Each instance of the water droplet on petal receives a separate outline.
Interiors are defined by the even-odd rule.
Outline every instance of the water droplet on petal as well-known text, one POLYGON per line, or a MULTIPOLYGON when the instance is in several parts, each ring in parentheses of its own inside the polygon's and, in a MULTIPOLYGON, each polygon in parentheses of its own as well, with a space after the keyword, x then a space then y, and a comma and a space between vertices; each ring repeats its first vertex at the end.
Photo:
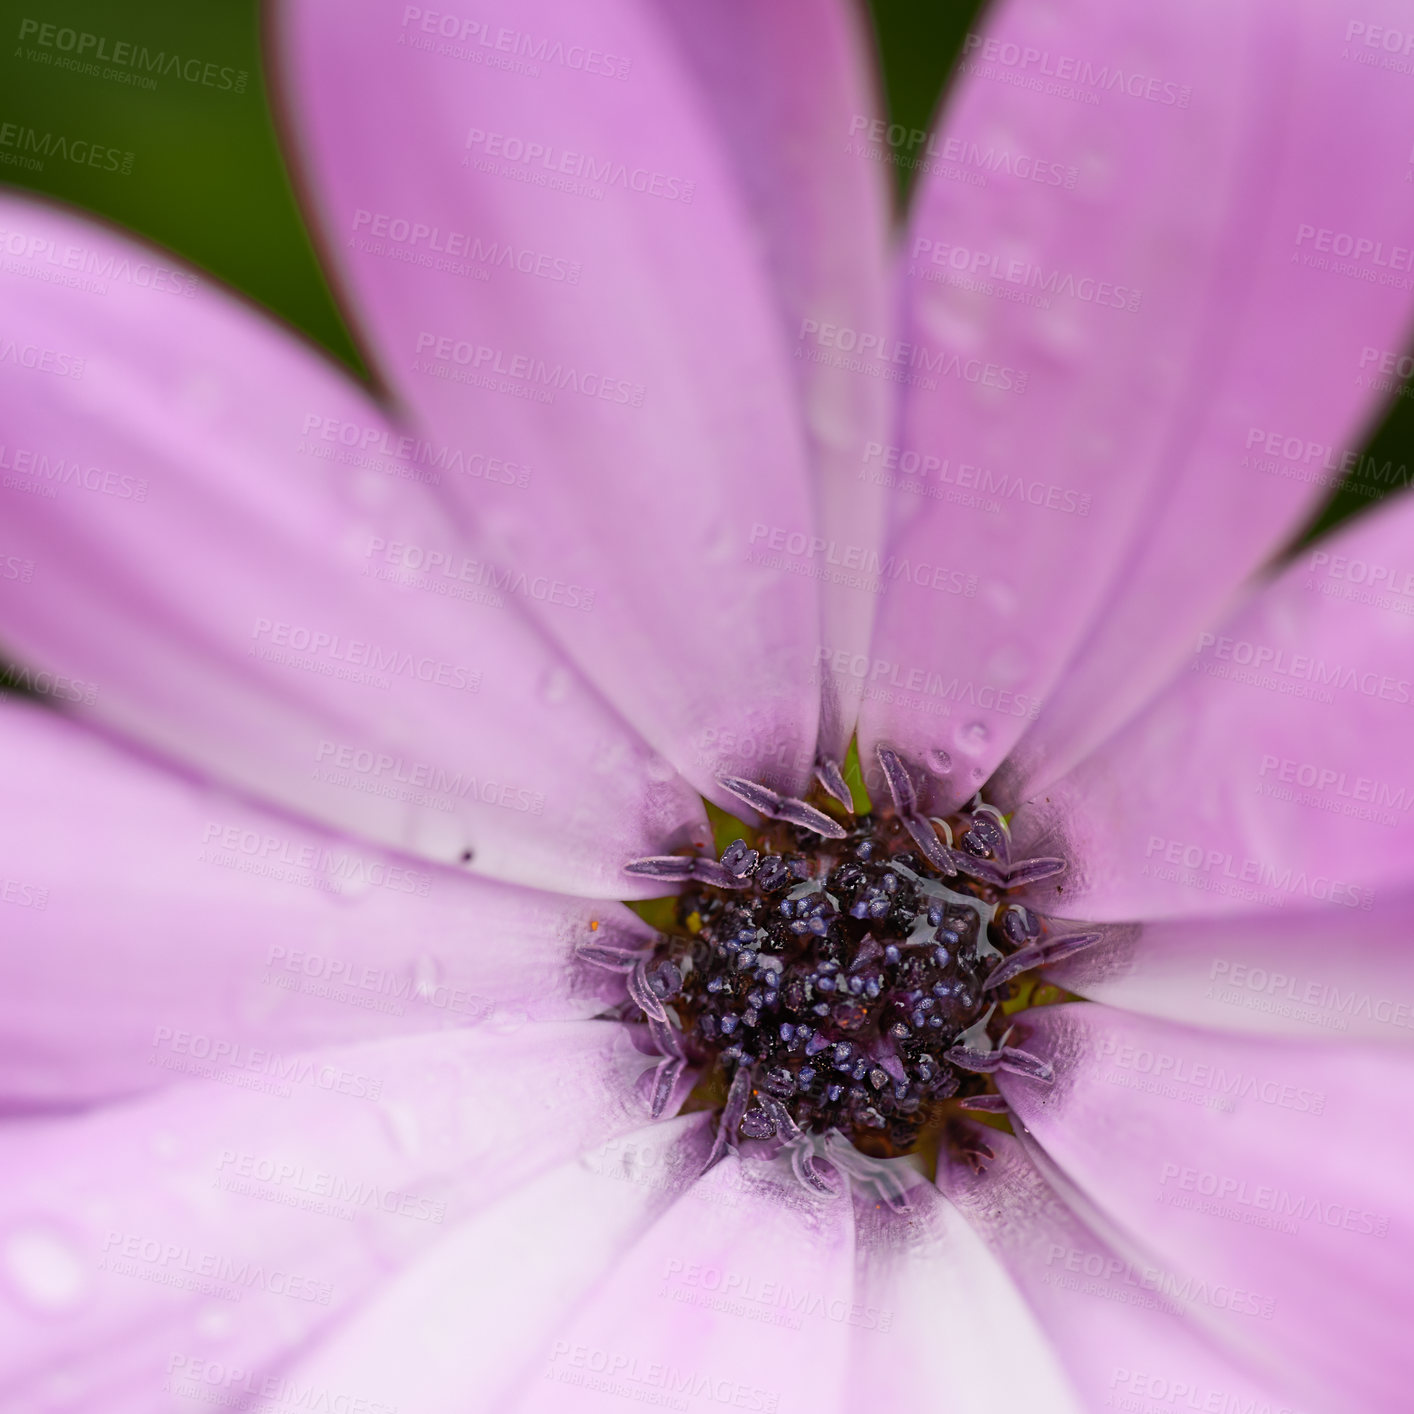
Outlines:
POLYGON ((380 1118, 396 1149, 405 1156, 416 1157, 422 1150, 422 1127, 415 1110, 403 1104, 383 1100, 379 1107, 380 1118))
POLYGON ((544 674, 541 684, 541 697, 548 705, 560 705, 568 699, 572 683, 572 675, 566 667, 557 665, 551 668, 544 674))
POLYGON ((839 395, 839 388, 826 379, 816 384, 811 395, 807 397, 806 412, 807 425, 818 442, 827 447, 838 449, 848 446, 854 431, 854 424, 849 415, 847 400, 839 395))
POLYGON ((164 1160, 171 1161, 178 1157, 182 1151, 181 1141, 177 1135, 169 1131, 162 1131, 153 1136, 151 1143, 152 1152, 158 1157, 164 1160))
POLYGON ((717 523, 704 533, 702 544, 702 558, 704 563, 710 565, 720 565, 729 563, 736 557, 737 537, 732 528, 725 523, 717 523))
POLYGON ((677 774, 676 768, 665 757, 655 754, 648 758, 644 766, 645 775, 649 781, 656 783, 663 783, 673 780, 677 774))
POLYGON ((487 1019, 487 1026, 497 1034, 513 1034, 521 1030, 529 1020, 527 1013, 521 1009, 497 1007, 487 1019))
POLYGON ((959 748, 968 754, 975 756, 985 749, 990 734, 985 722, 975 721, 959 727, 956 736, 956 741, 959 748))
POLYGON ((213 1304, 205 1307, 198 1313, 195 1323, 197 1333, 205 1339, 214 1341, 226 1339, 236 1327, 232 1313, 226 1308, 213 1304))
POLYGON ((1019 602, 1017 592, 1013 586, 995 580, 983 584, 981 597, 985 604, 999 616, 1008 617, 1016 612, 1019 602))
POLYGON ((0 1270, 22 1303, 40 1312, 59 1312, 71 1309, 81 1301, 89 1289, 89 1271, 83 1259, 68 1239, 51 1229, 36 1225, 22 1227, 7 1234, 0 1246, 0 1270))
POLYGON ((1029 658, 1027 652, 1020 644, 1014 643, 998 647, 991 655, 986 665, 986 670, 992 680, 1009 685, 1017 682, 1027 673, 1029 666, 1029 658))
POLYGON ((952 756, 946 751, 938 748, 928 749, 925 755, 925 764, 928 770, 937 776, 945 776, 950 774, 952 770, 952 756))
POLYGON ((438 960, 429 954, 423 954, 416 959, 413 965, 413 995, 422 1000, 428 1000, 434 993, 442 977, 442 969, 438 960))

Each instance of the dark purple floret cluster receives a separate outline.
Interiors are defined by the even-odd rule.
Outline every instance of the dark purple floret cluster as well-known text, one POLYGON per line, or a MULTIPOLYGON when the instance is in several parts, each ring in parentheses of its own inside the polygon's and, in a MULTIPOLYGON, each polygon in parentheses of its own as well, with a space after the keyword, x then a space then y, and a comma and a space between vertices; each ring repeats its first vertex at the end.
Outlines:
POLYGON ((885 745, 875 753, 892 806, 858 816, 837 762, 816 763, 817 802, 787 796, 744 778, 722 776, 719 783, 767 822, 751 842, 739 837, 716 858, 667 854, 631 861, 625 872, 684 886, 675 903, 675 921, 647 952, 590 942, 579 949, 587 960, 628 975, 624 1018, 637 1014, 661 1060, 652 1073, 648 1099, 655 1118, 679 1098, 685 1076, 696 1082, 686 1104, 719 1111, 712 1158, 743 1140, 781 1141, 805 1182, 817 1182, 807 1155, 816 1137, 841 1136, 867 1157, 888 1158, 915 1150, 925 1130, 943 1123, 950 1106, 1001 1112, 1007 1106, 987 1078, 1005 1071, 1046 1083, 1053 1078, 1050 1063, 1015 1044, 1007 1015, 1031 988, 1024 974, 1094 945, 1101 930, 1061 930, 1017 899, 1066 869, 1060 857, 1013 858, 1008 823, 980 797, 946 821, 927 814, 914 765, 885 745))
MULTIPOLYGON (((1036 926, 1027 910, 983 898, 988 889, 959 875, 946 880, 920 853, 898 821, 865 814, 853 821, 843 839, 829 840, 790 824, 770 827, 756 849, 737 839, 719 860, 734 887, 691 884, 677 902, 677 931, 664 936, 643 974, 648 988, 674 1015, 688 1062, 725 1081, 745 1066, 752 1085, 739 1124, 743 1138, 768 1138, 785 1128, 780 1111, 805 1134, 839 1130, 865 1152, 886 1155, 909 1151, 944 1100, 981 1091, 986 1082, 948 1057, 990 1008, 984 983, 1005 955, 1007 940, 1023 944, 1036 926)), ((959 842, 977 858, 990 858, 992 819, 983 817, 959 842)))

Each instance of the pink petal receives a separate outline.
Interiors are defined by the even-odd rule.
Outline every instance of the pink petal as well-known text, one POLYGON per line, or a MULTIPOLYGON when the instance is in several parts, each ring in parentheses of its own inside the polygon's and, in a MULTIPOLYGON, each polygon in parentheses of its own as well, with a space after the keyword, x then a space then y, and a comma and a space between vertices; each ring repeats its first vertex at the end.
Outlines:
POLYGON ((1088 998, 1167 1019, 1218 1029, 1334 1039, 1357 1038, 1414 1044, 1414 904, 1409 889, 1378 897, 1369 913, 1335 906, 1225 918, 1174 920, 1114 931, 1119 935, 1047 971, 1051 977, 1066 988, 1088 998))
MULTIPOLYGON (((162 294, 113 278, 104 293, 38 282, 13 260, 2 274, 10 339, 80 364, 0 362, 7 423, 4 455, 7 547, 30 567, 0 609, 0 641, 30 667, 60 676, 34 680, 59 699, 199 771, 335 826, 426 857, 525 883, 623 897, 623 860, 659 851, 701 824, 700 806, 511 604, 476 603, 478 566, 426 489, 388 449, 401 436, 343 376, 233 300, 198 283, 190 295, 162 294), (353 429, 385 450, 344 461, 332 430, 353 429)), ((129 268, 164 258, 95 226, 30 202, 7 197, 0 211, 6 229, 55 254, 88 251, 129 268)))
POLYGON ((1359 230, 1392 246, 1405 241, 1410 190, 1399 183, 1407 145, 1394 115, 1403 93, 1341 55, 1343 19, 1316 1, 1133 7, 1090 0, 1060 11, 1037 0, 1005 4, 967 60, 945 127, 911 223, 905 273, 912 345, 976 358, 977 384, 943 375, 934 389, 908 388, 899 445, 937 464, 922 478, 879 460, 874 469, 898 482, 896 552, 911 568, 885 607, 869 670, 874 690, 863 714, 867 732, 921 757, 932 748, 953 758, 940 807, 962 801, 1017 747, 1019 782, 1043 782, 1135 709, 1273 544, 1306 513, 1319 485, 1241 467, 1251 428, 1343 447, 1356 444, 1373 402, 1358 380, 1364 345, 1397 347, 1410 308, 1406 296, 1299 264, 1298 224, 1359 230), (1077 687, 1057 687, 1078 649, 1077 687), (1005 157, 1024 165, 1029 181, 995 167, 1005 157), (1024 396, 1004 386, 1027 374, 1024 396))
POLYGON ((668 37, 634 0, 585 8, 560 0, 486 4, 468 21, 437 12, 305 0, 281 24, 285 82, 331 252, 349 285, 383 378, 442 435, 530 468, 528 485, 467 484, 447 488, 474 535, 527 572, 593 592, 592 613, 531 603, 546 632, 696 786, 728 801, 714 780, 724 770, 798 790, 813 764, 818 692, 813 683, 820 610, 806 561, 774 567, 772 540, 814 535, 803 431, 769 280, 729 164, 668 37), (586 73, 548 56, 533 73, 476 61, 499 34, 551 52, 601 55, 603 71, 586 73))
MULTIPOLYGON (((1265 151, 1231 218, 1246 255, 1236 309, 1212 311, 1208 347, 1193 383, 1202 410, 1188 408, 1170 430, 1162 488, 1109 591, 1106 606, 1019 752, 1009 789, 1015 799, 1054 779, 1102 742, 1181 666, 1196 636, 1222 616, 1242 581, 1294 532, 1354 460, 1393 383, 1370 375, 1378 351, 1402 351, 1414 304, 1414 278, 1395 269, 1414 229, 1414 186, 1407 182, 1408 148, 1401 127, 1407 96, 1398 76, 1371 70, 1368 36, 1401 30, 1408 13, 1396 0, 1362 8, 1354 39, 1347 14, 1314 0, 1293 5, 1274 0, 1262 8, 1247 94, 1263 107, 1265 151), (1334 253, 1356 239, 1370 243, 1354 261, 1334 253)), ((1235 43, 1229 9, 1219 14, 1224 46, 1235 43)), ((1211 82, 1211 56, 1200 77, 1205 90, 1211 82)))
POLYGON ((1337 903, 1361 918, 1387 890, 1400 890, 1410 878, 1409 714, 1414 691, 1409 655, 1414 642, 1414 578, 1402 568, 1414 523, 1414 504, 1402 498, 1351 524, 1341 534, 1302 556, 1222 625, 1196 640, 1187 671, 1118 736, 1019 812, 1013 827, 1020 849, 1066 855, 1073 867, 1063 883, 1066 913, 1097 919, 1158 918, 1337 903), (1388 576, 1383 588, 1356 581, 1373 571, 1388 576))
MULTIPOLYGON (((415 1409, 421 1414, 507 1408, 518 1389, 554 1379, 566 1368, 555 1335, 579 1307, 592 1300, 619 1260, 693 1179, 710 1145, 709 1116, 700 1112, 618 1138, 514 1191, 475 1218, 452 1231, 297 1364, 287 1377, 296 1388, 354 1390, 374 1408, 415 1409)), ((572 1408, 576 1390, 557 1381, 560 1408, 572 1408)))
POLYGON ((1191 1319, 1186 1311, 1151 1298, 1143 1287, 1144 1259, 1121 1255, 1083 1223, 1026 1157, 1021 1144, 1010 1134, 977 1126, 976 1135, 993 1153, 980 1172, 943 1152, 938 1183, 1020 1288, 1090 1409, 1165 1407, 1164 1400, 1181 1409, 1280 1409, 1283 1398, 1273 1392, 1300 1380, 1293 1372, 1263 1387, 1239 1368, 1240 1360, 1222 1348, 1231 1343, 1230 1320, 1214 1331, 1191 1319))
POLYGON ((937 1407, 951 1414, 1063 1414, 1079 1408, 1058 1357, 1051 1332, 1038 1323, 1005 1269, 952 1205, 924 1183, 910 1193, 911 1212, 896 1217, 864 1194, 856 1195, 856 1229, 859 1247, 856 1289, 848 1321, 854 1350, 844 1409, 937 1407))
POLYGON ((1232 1037, 1137 1017, 1105 1007, 1077 1003, 1024 1014, 1025 1047, 1052 1058, 1059 1072, 1053 1086, 1004 1075, 1001 1086, 1015 1114, 1043 1149, 1129 1243, 1142 1243, 1154 1259, 1134 1278, 1125 1273, 1111 1285, 1130 1280, 1191 1311, 1194 1321, 1228 1333, 1270 1370, 1300 1370, 1304 1398, 1323 1408, 1392 1412, 1405 1407, 1412 1366, 1407 1331, 1408 1274, 1414 1257, 1414 1221, 1407 1178, 1411 1156, 1409 1095, 1414 1084, 1414 1056, 1399 1048, 1232 1037))
POLYGON ((182 1079, 183 1072, 163 1069, 180 1033, 204 1046, 290 1052, 411 1032, 589 1016, 623 996, 622 979, 574 960, 574 944, 595 939, 640 947, 653 933, 624 907, 508 887, 352 844, 165 771, 50 712, 9 702, 0 708, 0 775, 7 785, 0 834, 9 945, 0 950, 0 1103, 88 1102, 182 1079))
POLYGON ((545 1369, 507 1410, 622 1409, 622 1390, 637 1391, 639 1400, 670 1392, 697 1408, 741 1398, 741 1407, 843 1410, 841 1379, 848 1350, 847 1327, 838 1317, 852 1302, 854 1251, 852 1213, 849 1198, 807 1199, 787 1168, 782 1179, 763 1181, 754 1165, 729 1156, 642 1232, 593 1295, 557 1333, 545 1369))
POLYGON ((12 1126, 0 1139, 0 1383, 8 1407, 32 1406, 57 1382, 86 1409, 151 1408, 165 1378, 212 1361, 247 1372, 276 1372, 312 1338, 355 1311, 402 1267, 441 1242, 448 1229, 571 1155, 642 1122, 632 1083, 645 1060, 625 1044, 623 1028, 602 1022, 538 1023, 511 1037, 462 1031, 311 1054, 282 1082, 282 1057, 232 1068, 234 1084, 196 1083, 86 1117, 12 1126))
POLYGON ((868 157, 864 136, 884 122, 861 14, 842 0, 793 0, 767 5, 737 0, 706 5, 680 0, 661 11, 678 35, 682 57, 692 69, 730 156, 766 257, 783 329, 798 352, 793 365, 808 439, 817 522, 826 546, 813 555, 826 571, 819 583, 822 614, 822 750, 842 761, 851 734, 864 681, 835 662, 848 663, 867 648, 877 600, 878 570, 870 570, 882 542, 883 488, 858 474, 861 449, 884 439, 893 405, 886 382, 860 376, 845 366, 808 357, 817 330, 827 325, 862 330, 887 329, 892 316, 886 281, 891 195, 889 169, 868 157))

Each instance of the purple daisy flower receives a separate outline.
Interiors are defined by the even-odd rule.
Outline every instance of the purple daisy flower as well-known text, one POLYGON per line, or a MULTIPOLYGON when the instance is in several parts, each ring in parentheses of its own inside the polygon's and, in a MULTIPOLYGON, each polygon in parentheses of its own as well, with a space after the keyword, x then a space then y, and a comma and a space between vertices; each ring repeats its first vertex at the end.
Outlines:
POLYGON ((275 11, 274 47, 317 222, 382 386, 376 398, 205 279, 95 223, 14 195, 3 199, 1 638, 41 705, 5 702, 0 1059, 0 1396, 13 1409, 437 1411, 656 1407, 818 1411, 908 1400, 947 1410, 1400 1410, 1408 1387, 1410 994, 1411 511, 1397 500, 1283 566, 1268 561, 1307 518, 1399 375, 1411 286, 1404 80, 1363 63, 1403 32, 1393 1, 1006 2, 968 43, 942 126, 916 141, 880 119, 858 18, 836 3, 487 3, 475 18, 417 6, 303 0, 275 11), (885 173, 901 152, 919 168, 910 216, 891 233, 885 173), (748 822, 718 851, 702 799, 748 822), (656 927, 622 904, 679 890, 656 927), (856 733, 869 803, 841 772, 856 733))

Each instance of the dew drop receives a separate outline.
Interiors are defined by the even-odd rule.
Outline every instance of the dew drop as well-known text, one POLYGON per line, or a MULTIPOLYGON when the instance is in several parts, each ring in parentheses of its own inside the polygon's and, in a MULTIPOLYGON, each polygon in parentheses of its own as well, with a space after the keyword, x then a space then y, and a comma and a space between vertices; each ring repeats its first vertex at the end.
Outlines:
POLYGON ((721 565, 730 563, 736 556, 738 539, 732 527, 725 523, 720 522, 705 531, 703 537, 702 560, 709 565, 721 565))
POLYGON ((676 768, 665 757, 655 754, 648 758, 644 766, 645 775, 649 781, 658 784, 664 783, 674 780, 677 774, 676 768))
POLYGON ((806 411, 807 425, 818 442, 827 447, 838 449, 848 446, 855 427, 845 410, 845 401, 838 396, 837 389, 826 381, 821 381, 815 387, 812 395, 807 398, 806 411))
POLYGON ((980 596, 985 604, 1000 617, 1008 618, 1016 614, 1020 601, 1016 589, 1012 586, 1000 580, 993 580, 983 585, 980 596))
POLYGON ((195 1326, 198 1334, 206 1340, 218 1341, 228 1338, 236 1327, 231 1311, 213 1304, 203 1308, 196 1317, 195 1326))
POLYGON ((542 700, 550 705, 561 705, 568 699, 572 684, 571 672, 565 666, 554 666, 543 675, 540 690, 542 700))
POLYGON ((413 963, 413 995, 424 1002, 433 996, 442 977, 442 970, 438 960, 429 954, 422 954, 413 963))
POLYGON ((490 1030, 497 1034, 509 1035, 520 1031, 530 1021, 527 1013, 521 1009, 501 1007, 497 1006, 487 1019, 486 1024, 490 1030))
POLYGON ((989 736, 989 730, 985 723, 974 721, 958 728, 956 739, 959 748, 968 754, 975 756, 985 749, 989 736))
POLYGON ((1030 666, 1029 654, 1020 643, 1012 643, 999 647, 990 657, 985 668, 993 679, 1008 685, 1018 682, 1027 672, 1030 666))
POLYGON ((54 1231, 38 1226, 26 1226, 10 1232, 0 1246, 0 1268, 17 1295, 28 1306, 41 1312, 60 1312, 71 1309, 82 1300, 89 1287, 89 1276, 85 1263, 69 1242, 54 1231))
POLYGON ((179 1157, 182 1152, 182 1143, 178 1136, 170 1131, 161 1131, 152 1137, 151 1146, 152 1152, 159 1158, 165 1161, 172 1161, 179 1157))
POLYGON ((408 1157, 417 1157, 422 1149, 422 1127, 417 1114, 410 1106, 385 1100, 380 1103, 379 1111, 382 1124, 399 1153, 408 1157))
POLYGON ((925 764, 928 770, 937 776, 945 776, 951 773, 953 765, 951 755, 946 751, 938 748, 928 749, 925 755, 925 764))

